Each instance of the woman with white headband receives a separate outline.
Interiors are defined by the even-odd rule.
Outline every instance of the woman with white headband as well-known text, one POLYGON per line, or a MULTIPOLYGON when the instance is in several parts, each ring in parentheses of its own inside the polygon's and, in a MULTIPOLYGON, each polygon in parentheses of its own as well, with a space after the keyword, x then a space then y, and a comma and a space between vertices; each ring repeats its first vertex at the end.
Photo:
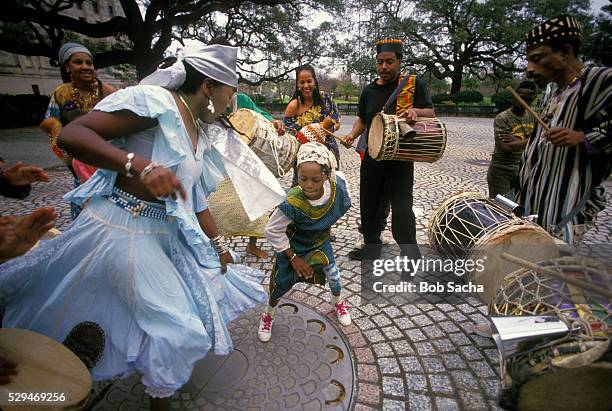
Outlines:
POLYGON ((66 199, 85 205, 83 211, 66 232, 37 249, 0 267, 0 310, 6 306, 3 326, 28 328, 61 341, 76 323, 89 320, 99 324, 106 334, 106 343, 101 360, 91 372, 94 380, 122 377, 139 371, 147 394, 153 397, 152 409, 166 409, 171 395, 189 380, 195 362, 212 349, 216 354, 225 355, 232 351, 232 342, 226 325, 235 317, 267 299, 262 286, 263 272, 233 263, 235 259, 207 209, 207 196, 227 174, 232 178, 250 216, 255 218, 281 201, 284 193, 274 177, 240 140, 216 121, 228 106, 237 84, 236 63, 237 48, 215 45, 203 47, 171 65, 164 65, 137 86, 118 91, 96 105, 93 111, 69 124, 59 137, 59 145, 72 156, 99 169, 86 183, 66 195, 66 199), (266 191, 271 195, 255 197, 251 197, 266 191))

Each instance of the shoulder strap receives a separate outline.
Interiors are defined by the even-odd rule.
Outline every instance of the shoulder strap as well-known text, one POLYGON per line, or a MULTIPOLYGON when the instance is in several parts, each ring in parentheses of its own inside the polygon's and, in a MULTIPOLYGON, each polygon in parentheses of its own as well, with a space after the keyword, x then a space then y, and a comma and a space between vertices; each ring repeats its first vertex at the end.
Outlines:
POLYGON ((409 80, 410 76, 414 74, 414 70, 413 69, 409 69, 406 73, 402 81, 400 82, 386 102, 382 110, 382 112, 386 112, 389 107, 397 97, 399 93, 403 88, 407 82, 409 80))

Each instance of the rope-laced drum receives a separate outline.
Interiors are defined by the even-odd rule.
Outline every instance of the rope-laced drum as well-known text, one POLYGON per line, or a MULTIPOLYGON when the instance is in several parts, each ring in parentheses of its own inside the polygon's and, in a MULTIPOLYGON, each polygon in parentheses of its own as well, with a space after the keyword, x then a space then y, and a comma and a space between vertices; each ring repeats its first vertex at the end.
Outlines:
POLYGON ((0 355, 17 364, 18 374, 12 377, 12 381, 4 385, 0 385, 0 404, 3 410, 57 410, 80 409, 84 406, 92 386, 91 378, 88 370, 84 363, 71 351, 65 346, 41 334, 27 330, 10 328, 6 329, 0 328, 0 355), (8 402, 11 392, 14 399, 21 400, 8 402))
POLYGON ((468 192, 455 194, 442 201, 431 215, 429 222, 429 242, 441 254, 450 258, 472 260, 481 264, 467 271, 467 280, 477 285, 482 285, 484 290, 479 296, 486 304, 492 300, 499 285, 505 276, 520 267, 502 259, 501 254, 505 252, 519 256, 529 261, 537 261, 558 257, 558 251, 553 238, 545 230, 533 223, 515 216, 489 198, 479 193, 468 192))
POLYGON ((418 118, 415 124, 411 126, 403 119, 396 116, 383 113, 378 113, 372 121, 368 135, 368 151, 370 156, 376 160, 399 160, 421 162, 435 162, 441 158, 446 147, 447 133, 445 125, 438 118, 418 118))
MULTIPOLYGON (((570 334, 560 338, 537 339, 518 347, 518 351, 508 356, 501 364, 504 407, 523 409, 612 410, 612 349, 610 342, 612 335, 612 304, 609 299, 547 275, 524 268, 516 271, 506 277, 489 307, 491 316, 555 315, 569 326, 570 334)), ((607 266, 593 259, 582 257, 563 257, 542 262, 538 265, 594 285, 603 290, 612 290, 612 274, 607 266)))
POLYGON ((292 168, 295 162, 300 143, 292 136, 288 134, 280 136, 276 131, 272 123, 258 113, 247 109, 239 109, 231 115, 229 119, 231 123, 241 134, 243 140, 255 153, 272 173, 277 177, 281 177, 292 168))

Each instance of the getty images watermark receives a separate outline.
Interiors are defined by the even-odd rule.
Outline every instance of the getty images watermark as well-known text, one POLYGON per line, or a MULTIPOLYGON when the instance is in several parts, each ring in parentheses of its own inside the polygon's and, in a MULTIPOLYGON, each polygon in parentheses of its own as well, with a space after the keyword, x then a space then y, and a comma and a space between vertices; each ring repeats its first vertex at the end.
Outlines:
POLYGON ((367 302, 379 304, 392 302, 399 303, 421 303, 442 302, 452 295, 460 296, 483 293, 485 289, 484 285, 471 280, 486 270, 486 257, 472 259, 468 258, 432 258, 428 257, 414 258, 398 255, 387 258, 380 258, 372 260, 364 260, 361 265, 362 273, 361 296, 367 302))
MULTIPOLYGON (((469 272, 483 272, 485 268, 484 264, 487 257, 478 260, 464 259, 459 259, 455 260, 447 259, 443 260, 426 258, 414 259, 404 256, 397 256, 393 259, 377 259, 372 261, 372 275, 376 277, 381 277, 386 274, 395 273, 401 273, 404 278, 408 275, 414 278, 418 272, 439 272, 452 273, 457 276, 460 277, 469 272)), ((433 284, 427 281, 420 281, 417 283, 406 281, 402 281, 398 284, 387 284, 382 279, 373 283, 373 288, 375 292, 437 292, 445 291, 450 292, 483 292, 483 286, 469 282, 465 283, 461 282, 447 281, 443 283, 439 281, 433 284)))

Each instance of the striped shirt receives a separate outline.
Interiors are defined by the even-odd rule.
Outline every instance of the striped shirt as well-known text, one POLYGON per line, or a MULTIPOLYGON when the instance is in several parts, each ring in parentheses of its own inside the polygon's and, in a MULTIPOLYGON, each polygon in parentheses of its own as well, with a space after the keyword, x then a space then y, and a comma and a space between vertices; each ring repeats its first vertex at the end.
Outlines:
POLYGON ((612 151, 612 68, 596 67, 588 67, 578 80, 559 92, 556 84, 550 84, 542 99, 540 110, 542 118, 550 118, 549 127, 560 127, 581 130, 585 133, 585 142, 572 147, 556 147, 545 139, 543 127, 538 124, 523 153, 518 202, 524 205, 528 214, 537 214, 537 223, 547 230, 556 234, 572 245, 579 241, 574 235, 593 225, 597 213, 606 207, 605 192, 601 184, 610 174, 610 158, 612 151), (586 205, 565 227, 556 227, 580 202, 584 195, 589 197, 586 205))

